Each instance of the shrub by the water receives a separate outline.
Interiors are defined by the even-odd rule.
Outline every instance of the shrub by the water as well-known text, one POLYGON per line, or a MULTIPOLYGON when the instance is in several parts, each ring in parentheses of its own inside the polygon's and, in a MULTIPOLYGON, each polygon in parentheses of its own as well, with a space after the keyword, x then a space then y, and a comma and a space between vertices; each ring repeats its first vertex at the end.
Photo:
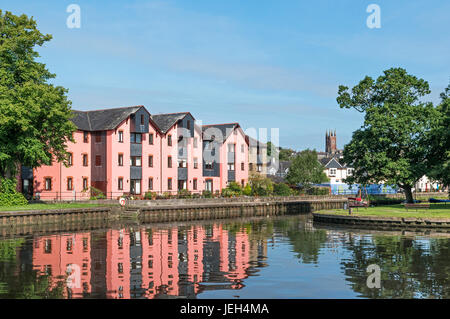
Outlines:
POLYGON ((12 178, 10 179, 0 179, 0 206, 21 206, 29 204, 23 194, 16 191, 16 180, 12 178))
POLYGON ((293 192, 291 188, 285 183, 277 183, 279 184, 274 184, 273 191, 274 194, 280 196, 289 196, 293 194, 293 192))

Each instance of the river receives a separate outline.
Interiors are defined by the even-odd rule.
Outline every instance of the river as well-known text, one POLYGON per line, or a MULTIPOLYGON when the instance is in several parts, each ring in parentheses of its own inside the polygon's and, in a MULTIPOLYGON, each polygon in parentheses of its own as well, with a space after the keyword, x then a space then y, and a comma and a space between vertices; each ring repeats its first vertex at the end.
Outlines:
POLYGON ((314 224, 310 215, 297 216, 197 222, 184 224, 117 226, 106 229, 75 232, 43 233, 0 239, 0 298, 201 298, 450 298, 450 234, 426 234, 350 229, 314 224), (380 268, 380 286, 367 285, 369 264, 380 268))

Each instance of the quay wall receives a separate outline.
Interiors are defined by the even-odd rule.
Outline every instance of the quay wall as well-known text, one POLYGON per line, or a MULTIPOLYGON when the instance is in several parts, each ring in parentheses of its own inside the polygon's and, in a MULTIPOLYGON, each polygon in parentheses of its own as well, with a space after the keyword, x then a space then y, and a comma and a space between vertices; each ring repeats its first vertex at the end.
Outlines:
POLYGON ((124 207, 116 206, 75 209, 42 210, 26 211, 0 212, 0 231, 21 226, 38 225, 42 227, 49 225, 63 229, 74 227, 78 229, 81 225, 88 228, 94 224, 104 224, 110 221, 117 221, 136 224, 145 223, 202 220, 230 218, 258 216, 266 216, 307 213, 319 210, 343 208, 346 200, 331 200, 327 201, 317 200, 308 201, 289 201, 283 202, 275 201, 253 202, 209 203, 202 203, 186 205, 166 205, 144 206, 127 205, 124 207))

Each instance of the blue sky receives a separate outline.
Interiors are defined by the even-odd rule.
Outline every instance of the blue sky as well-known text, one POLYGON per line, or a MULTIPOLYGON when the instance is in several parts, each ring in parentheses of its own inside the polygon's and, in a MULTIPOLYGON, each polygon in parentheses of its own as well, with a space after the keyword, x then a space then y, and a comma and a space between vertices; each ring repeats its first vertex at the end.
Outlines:
POLYGON ((366 75, 376 77, 389 67, 404 67, 408 72, 429 81, 432 91, 429 100, 437 103, 439 94, 448 85, 450 77, 450 21, 448 17, 450 5, 449 1, 376 1, 341 0, 337 1, 264 0, 128 1, 58 1, 3 0, 0 8, 18 14, 24 13, 35 18, 41 31, 53 35, 53 40, 40 49, 41 59, 57 77, 54 82, 69 89, 69 97, 73 103, 73 109, 88 110, 99 108, 138 105, 145 105, 151 113, 189 111, 204 124, 239 122, 243 128, 280 128, 280 145, 300 150, 308 148, 324 150, 324 137, 326 129, 337 129, 339 149, 350 140, 352 132, 361 126, 362 118, 356 111, 341 110, 336 102, 338 84, 353 86, 366 75), (66 27, 67 8, 73 2, 81 7, 81 29, 70 29, 66 27), (381 9, 381 29, 369 29, 366 24, 368 4, 377 3, 381 9))

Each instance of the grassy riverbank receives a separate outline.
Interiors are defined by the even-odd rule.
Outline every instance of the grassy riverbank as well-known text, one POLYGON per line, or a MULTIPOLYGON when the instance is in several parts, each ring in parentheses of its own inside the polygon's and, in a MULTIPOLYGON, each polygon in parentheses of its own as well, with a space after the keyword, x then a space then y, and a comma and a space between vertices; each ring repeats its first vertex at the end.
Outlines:
MULTIPOLYGON (((362 207, 357 209, 355 208, 352 209, 352 216, 365 216, 388 217, 392 217, 425 218, 450 218, 450 204, 431 204, 429 209, 423 209, 419 208, 417 211, 414 209, 410 209, 406 210, 403 205, 399 204, 394 205, 389 205, 365 208, 362 207)), ((339 209, 335 210, 325 210, 314 212, 316 213, 325 214, 344 215, 349 216, 348 210, 339 209)))
POLYGON ((53 203, 49 204, 43 203, 38 203, 36 204, 32 204, 20 206, 16 206, 0 207, 0 212, 17 211, 40 210, 65 209, 69 209, 86 208, 109 206, 104 204, 86 203, 53 203))

